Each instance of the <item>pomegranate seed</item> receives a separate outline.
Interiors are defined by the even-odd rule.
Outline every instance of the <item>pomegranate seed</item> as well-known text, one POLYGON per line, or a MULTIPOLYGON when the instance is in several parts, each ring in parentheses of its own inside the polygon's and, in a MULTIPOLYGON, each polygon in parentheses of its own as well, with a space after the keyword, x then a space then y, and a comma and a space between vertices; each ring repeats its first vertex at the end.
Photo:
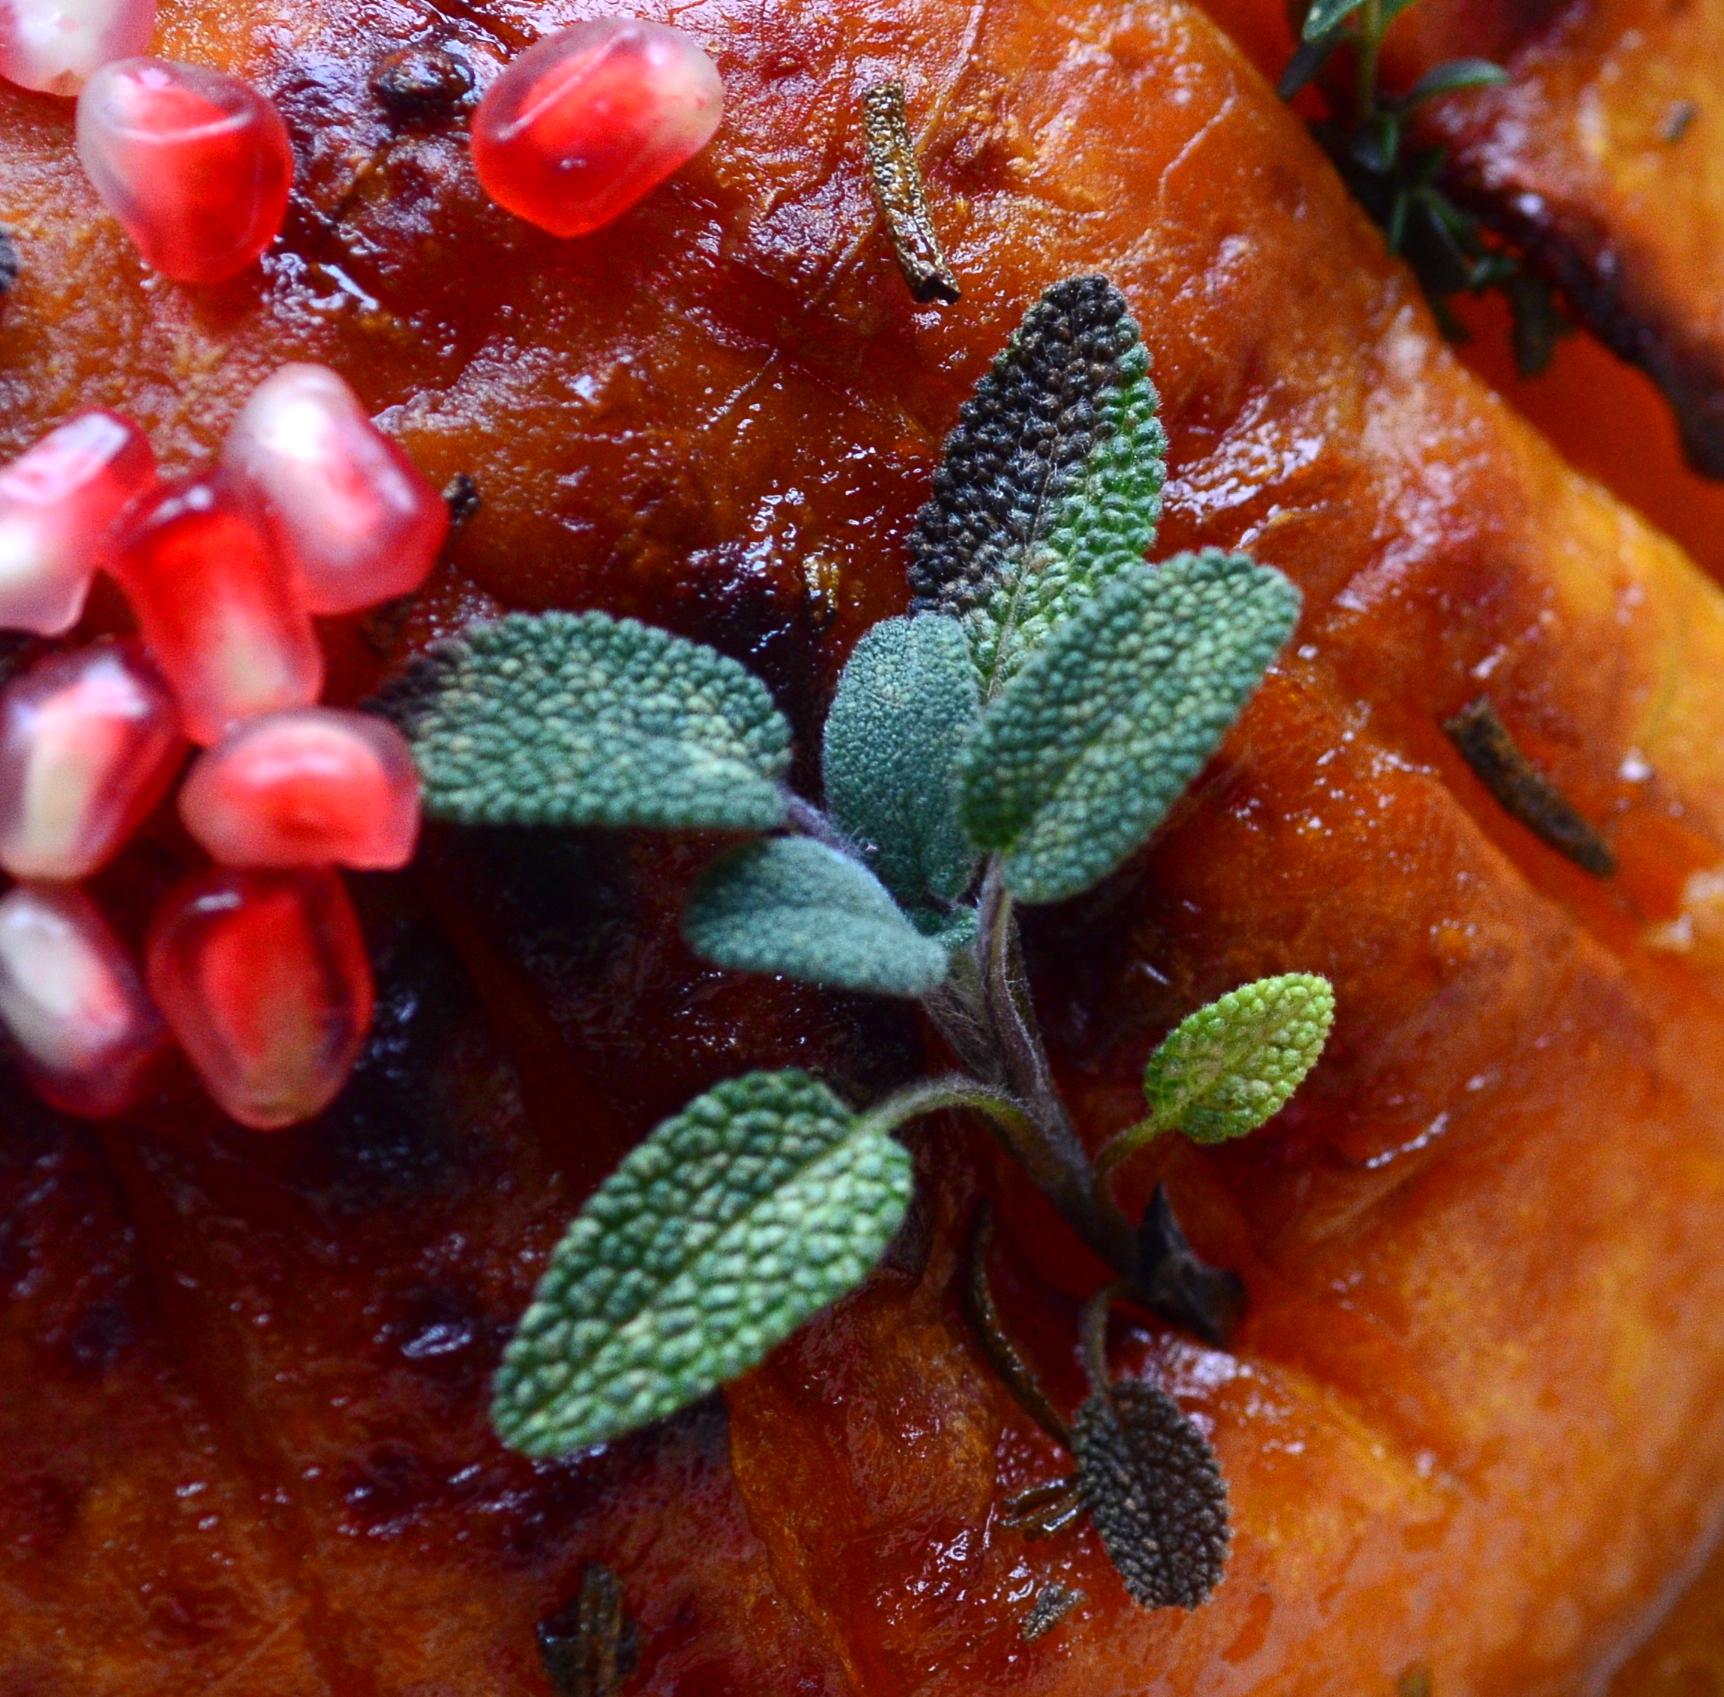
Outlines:
POLYGON ((137 646, 106 644, 48 656, 0 691, 0 866, 17 878, 69 881, 87 876, 106 864, 158 803, 172 779, 184 749, 175 706, 166 685, 137 646))
POLYGON ((330 369, 313 365, 289 365, 278 370, 255 390, 238 417, 223 449, 223 465, 258 497, 282 554, 297 568, 309 610, 321 614, 350 612, 417 589, 432 569, 449 526, 448 509, 440 495, 394 442, 376 428, 346 383, 330 369))
POLYGON ((284 1127, 315 1115, 339 1094, 361 1050, 371 1017, 374 990, 359 924, 338 875, 328 871, 272 872, 222 870, 203 874, 169 895, 152 926, 148 949, 148 978, 155 999, 214 1100, 231 1118, 260 1131, 284 1127))
POLYGON ((142 1093, 152 1064, 163 1051, 163 1031, 133 964, 92 901, 78 890, 21 885, 0 901, 0 1018, 19 1049, 26 1073, 36 1090, 54 1106, 80 1117, 108 1117, 133 1105, 142 1093))
POLYGON ((54 429, 0 471, 0 628, 26 630, 42 635, 61 635, 77 622, 112 527, 125 508, 154 485, 156 464, 148 442, 132 423, 111 412, 91 410, 54 429))
POLYGON ((133 57, 105 64, 91 77, 79 98, 76 127, 79 156, 97 193, 122 224, 148 264, 166 277, 186 283, 208 283, 230 277, 254 263, 280 231, 294 169, 287 131, 272 102, 246 84, 221 72, 158 59, 133 57))
POLYGON ((507 67, 482 97, 472 123, 471 148, 477 176, 492 199, 524 219, 558 236, 587 235, 622 214, 701 150, 713 136, 722 116, 723 88, 715 65, 690 37, 667 25, 622 18, 600 18, 572 25, 526 49, 507 67))
POLYGON ((156 0, 0 0, 0 76, 25 88, 54 95, 75 95, 88 77, 106 62, 145 51, 155 26, 156 0))
POLYGON ((161 490, 127 525, 111 567, 130 601, 152 658, 164 673, 178 700, 186 734, 201 745, 215 742, 233 722, 261 713, 311 704, 323 688, 323 658, 291 573, 277 555, 252 507, 221 479, 200 479, 161 490))
POLYGON ((179 796, 180 813, 191 835, 217 860, 227 865, 281 868, 338 864, 357 869, 395 869, 411 860, 419 823, 419 782, 409 745, 392 725, 372 715, 321 707, 247 721, 199 758, 179 796))

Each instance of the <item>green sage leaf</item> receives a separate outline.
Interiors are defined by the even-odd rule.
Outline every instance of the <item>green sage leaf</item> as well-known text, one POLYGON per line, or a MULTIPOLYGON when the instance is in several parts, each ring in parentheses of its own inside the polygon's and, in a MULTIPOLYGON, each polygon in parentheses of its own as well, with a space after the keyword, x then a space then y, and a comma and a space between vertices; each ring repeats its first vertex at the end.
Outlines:
POLYGON ((378 703, 408 734, 423 778, 426 809, 432 816, 464 824, 566 827, 585 825, 769 830, 785 817, 782 781, 790 760, 791 730, 762 682, 736 662, 709 648, 646 625, 597 613, 512 614, 436 646, 378 703))
POLYGON ((933 497, 920 513, 910 542, 913 611, 947 613, 962 623, 970 640, 984 701, 993 698, 1035 648, 1098 587, 1121 572, 1141 565, 1159 518, 1166 441, 1139 331, 1120 292, 1103 277, 1083 277, 1056 284, 1032 307, 1011 342, 966 404, 944 450, 933 497))
POLYGON ((1281 574, 1238 555, 1209 552, 1177 556, 1156 570, 1141 569, 1116 579, 1056 631, 1014 678, 963 752, 959 772, 961 816, 978 847, 1003 853, 1007 884, 1023 902, 1053 902, 1081 893, 1114 869, 1148 838, 1221 742, 1295 625, 1298 593, 1281 574))
POLYGON ((1243 985, 1188 1016, 1164 1040, 1147 1063, 1143 1089, 1151 1112, 1147 1124, 1153 1133, 1176 1128, 1197 1143, 1216 1143, 1241 1137, 1259 1128, 1283 1108, 1320 1057, 1333 1023, 1335 1007, 1332 986, 1321 976, 1294 972, 1243 985))
POLYGON ((565 1234, 510 1345, 497 1376, 491 1419, 505 1444, 530 1456, 556 1457, 612 1438, 674 1412, 758 1363, 778 1342, 863 1280, 901 1224, 912 1192, 912 1166, 904 1148, 805 1073, 753 1073, 721 1084, 657 1127, 588 1201, 565 1234))
POLYGON ((1466 58, 1448 62, 1435 68, 1420 78, 1405 95, 1400 103, 1402 110, 1409 111, 1434 98, 1449 94, 1478 88, 1503 85, 1510 80, 1509 73, 1501 66, 1489 60, 1466 58))
POLYGON ((836 849, 803 837, 776 837, 742 845, 717 859, 699 882, 684 917, 684 936, 695 951, 720 965, 741 971, 786 975, 809 983, 912 998, 930 992, 945 979, 950 953, 940 939, 924 935, 867 868, 836 849))
POLYGON ((836 824, 868 853, 873 870, 900 901, 908 905, 954 901, 965 893, 974 876, 977 857, 958 818, 954 774, 956 756, 980 717, 979 691, 963 629, 949 617, 923 616, 888 620, 871 628, 857 645, 843 671, 824 732, 824 777, 827 806, 836 824))
POLYGON ((1301 35, 1304 42, 1314 42, 1331 32, 1363 6, 1366 0, 1313 0, 1306 13, 1301 35))

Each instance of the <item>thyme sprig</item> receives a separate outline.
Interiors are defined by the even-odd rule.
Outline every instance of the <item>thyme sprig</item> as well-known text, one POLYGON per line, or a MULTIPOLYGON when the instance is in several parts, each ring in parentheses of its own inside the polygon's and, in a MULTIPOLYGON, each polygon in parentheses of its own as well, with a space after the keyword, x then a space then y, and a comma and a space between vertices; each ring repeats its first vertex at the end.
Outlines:
MULTIPOLYGON (((1048 291, 965 408, 911 546, 917 611, 869 631, 843 671, 822 740, 824 805, 790 789, 792 731, 761 682, 735 661, 668 633, 598 613, 514 615, 440 646, 383 700, 414 741, 430 812, 455 823, 717 829, 742 839, 715 856, 691 893, 682 928, 691 947, 720 966, 916 1000, 958 1065, 856 1109, 804 1072, 755 1073, 721 1083, 655 1128, 587 1202, 559 1245, 498 1372, 492 1418, 503 1441, 532 1456, 564 1455, 661 1418, 732 1379, 867 1275, 903 1222, 915 1180, 901 1128, 932 1112, 965 1112, 988 1128, 1114 1276, 1101 1303, 1128 1302, 1223 1342, 1243 1300, 1238 1280, 1194 1255, 1162 1190, 1138 1221, 1117 1200, 1115 1169, 1153 1138, 1180 1130, 1200 1142, 1246 1134, 1278 1110, 1318 1057, 1333 1004, 1325 981, 1303 975, 1246 986, 1182 1023, 1149 1063, 1145 1118, 1092 1158, 1058 1093, 1030 994, 1017 911, 1086 892, 1146 843, 1244 708, 1296 622, 1298 595, 1280 573, 1213 550, 1146 565, 1160 500, 1163 438, 1139 330, 1106 280, 1083 277, 1048 291)), ((1162 1390, 1109 1384, 1093 1346, 1094 1397, 1068 1427, 1042 1398, 1038 1416, 1075 1457, 1053 1523, 1088 1511, 1132 1594, 1147 1604, 1195 1606, 1217 1582, 1226 1545, 1225 1493, 1206 1437, 1162 1390)), ((1009 1352, 993 1358, 1020 1398, 1032 1395, 1009 1352)))
POLYGON ((1389 94, 1380 86, 1381 51, 1389 27, 1415 0, 1311 0, 1298 22, 1301 37, 1277 87, 1285 100, 1314 84, 1325 96, 1330 111, 1309 126, 1362 208, 1383 230, 1389 251, 1407 260, 1417 276, 1443 332, 1450 340, 1464 341, 1468 334, 1448 302, 1456 295, 1501 290, 1510 307, 1515 358, 1522 375, 1538 375, 1549 365, 1556 339, 1570 327, 1552 289, 1452 197, 1442 182, 1447 153, 1441 145, 1414 145, 1409 122, 1429 104, 1461 92, 1507 83, 1509 73, 1488 59, 1465 57, 1434 67, 1403 94, 1389 94))

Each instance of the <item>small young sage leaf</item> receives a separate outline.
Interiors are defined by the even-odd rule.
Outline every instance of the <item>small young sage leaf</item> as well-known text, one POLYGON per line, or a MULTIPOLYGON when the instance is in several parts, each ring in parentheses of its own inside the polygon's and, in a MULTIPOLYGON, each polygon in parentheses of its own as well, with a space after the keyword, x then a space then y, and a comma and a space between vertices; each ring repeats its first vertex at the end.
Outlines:
POLYGON ((979 690, 963 630, 953 618, 926 616, 890 619, 872 627, 858 643, 842 673, 824 732, 823 768, 827 806, 837 826, 864 848, 879 879, 907 906, 956 901, 971 883, 978 859, 957 817, 954 762, 980 716, 979 690))
POLYGON ((427 813, 462 824, 566 827, 587 825, 764 830, 781 823, 786 809, 780 784, 790 760, 791 730, 762 682, 733 659, 659 629, 597 613, 513 614, 435 646, 378 704, 410 737, 423 780, 427 813))
POLYGON ((1141 565, 1159 517, 1166 442, 1141 336, 1120 292, 1103 277, 1082 277, 1056 284, 1031 308, 1013 339, 963 408, 935 476, 934 495, 919 515, 910 543, 913 611, 943 612, 961 620, 969 637, 984 699, 990 700, 1055 627, 1106 580, 1141 565))
POLYGON ((965 825, 978 847, 1003 853, 1007 885, 1025 903, 1052 902, 1080 894, 1118 866, 1149 837, 1219 745, 1295 625, 1298 593, 1280 573, 1241 556, 1207 551, 1175 557, 1155 570, 1140 568, 1115 579, 1049 636, 991 708, 959 761, 960 804, 965 825))
POLYGON ((1235 989, 1186 1017, 1164 1040, 1148 1062, 1144 1078, 1144 1094, 1151 1111, 1145 1126, 1149 1135, 1176 1128, 1196 1143, 1219 1143, 1251 1134, 1281 1110, 1319 1059, 1333 1023, 1335 1004, 1332 986, 1321 976, 1297 972, 1259 980, 1235 989))
POLYGON ((1133 1599, 1144 1606, 1195 1609, 1208 1599, 1223 1576, 1230 1540, 1227 1490, 1214 1451, 1200 1429, 1163 1390, 1146 1382, 1128 1381, 1097 1389, 1082 1405, 1072 1426, 1080 1496, 1089 1509, 1106 1550, 1133 1599))
POLYGON ((504 1443, 532 1457, 555 1457, 607 1440, 672 1413, 757 1364, 783 1338, 863 1280, 902 1223, 914 1183, 910 1156, 873 1121, 854 1115, 822 1084, 800 1071, 751 1074, 722 1083, 655 1128, 587 1202, 559 1244, 497 1374, 491 1420, 504 1443))
POLYGON ((774 837, 743 845, 719 857, 699 880, 684 917, 684 934, 692 949, 717 964, 740 971, 786 975, 806 982, 889 995, 917 997, 936 989, 947 974, 950 956, 942 941, 923 934, 869 870, 840 851, 806 837, 774 837))
POLYGON ((1301 34, 1305 42, 1313 42, 1328 34, 1364 5, 1365 0, 1312 0, 1305 17, 1301 34))

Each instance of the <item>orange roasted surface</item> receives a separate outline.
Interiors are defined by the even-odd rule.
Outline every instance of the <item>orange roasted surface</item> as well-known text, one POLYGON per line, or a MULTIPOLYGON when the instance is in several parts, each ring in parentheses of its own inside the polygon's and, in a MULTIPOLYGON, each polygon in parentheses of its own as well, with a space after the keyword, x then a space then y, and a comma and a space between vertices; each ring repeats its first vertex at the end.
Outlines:
MULTIPOLYGON (((509 46, 594 7, 487 4, 444 13, 381 0, 334 9, 168 7, 161 49, 253 75, 282 103, 302 166, 289 232, 260 277, 199 294, 147 281, 77 174, 65 106, 8 92, 0 102, 0 219, 17 232, 24 271, 0 318, 1 450, 94 401, 132 411, 182 465, 214 443, 248 385, 285 358, 336 364, 438 480, 465 470, 485 497, 402 643, 499 603, 641 612, 751 660, 806 732, 856 634, 907 599, 899 547, 961 398, 1037 292, 1073 272, 1106 271, 1142 319, 1173 445, 1163 547, 1244 545, 1300 582, 1307 608, 1294 648, 1168 832, 1102 893, 1031 928, 1038 996, 1069 1094, 1093 1137, 1125 1122, 1151 1042, 1201 998, 1278 967, 1327 972, 1342 1009, 1331 1054, 1287 1115, 1244 1147, 1171 1157, 1166 1175, 1200 1249, 1245 1274, 1253 1305, 1232 1356, 1146 1329, 1121 1356, 1163 1376, 1212 1431, 1231 1483, 1237 1535, 1229 1578, 1196 1615, 1135 1610, 1086 1530, 1034 1543, 1000 1525, 1001 1499, 1057 1462, 981 1361, 953 1291, 958 1247, 976 1199, 1007 1184, 984 1140, 954 1121, 921 1135, 925 1198, 876 1279, 727 1393, 665 1427, 556 1466, 508 1458, 486 1432, 486 1378, 563 1221, 631 1140, 705 1084, 752 1066, 809 1065, 864 1101, 916 1065, 920 1034, 892 1008, 706 970, 675 941, 678 898, 700 855, 674 839, 449 835, 429 843, 417 874, 365 892, 381 987, 378 1037, 350 1093, 318 1124, 271 1139, 218 1126, 189 1091, 98 1135, 17 1108, 0 1144, 0 1692, 42 1697, 425 1697, 543 1693, 533 1626, 575 1594, 588 1561, 616 1571, 641 1644, 629 1691, 660 1697, 1133 1697, 1383 1693, 1425 1669, 1441 1697, 1591 1691, 1650 1634, 1724 1516, 1724 1116, 1724 599, 1685 554, 1568 464, 1457 361, 1295 120, 1213 22, 1169 0, 713 0, 663 9, 715 51, 731 104, 714 148, 607 233, 562 245, 486 206, 466 170, 459 118, 399 124, 367 90, 381 52, 443 40, 488 76, 509 46), (912 306, 875 224, 861 165, 860 93, 901 72, 964 301, 944 313, 912 306), (1509 821, 1448 746, 1439 722, 1481 693, 1618 853, 1617 877, 1593 880, 1509 821), (1086 1598, 1044 1637, 1021 1633, 1036 1596, 1057 1581, 1086 1598)), ((1072 1317, 1087 1272, 1039 1200, 1006 1189, 997 1274, 1003 1306, 1060 1396, 1077 1396, 1072 1317)), ((340 652, 362 688, 368 643, 347 631, 340 652)))

